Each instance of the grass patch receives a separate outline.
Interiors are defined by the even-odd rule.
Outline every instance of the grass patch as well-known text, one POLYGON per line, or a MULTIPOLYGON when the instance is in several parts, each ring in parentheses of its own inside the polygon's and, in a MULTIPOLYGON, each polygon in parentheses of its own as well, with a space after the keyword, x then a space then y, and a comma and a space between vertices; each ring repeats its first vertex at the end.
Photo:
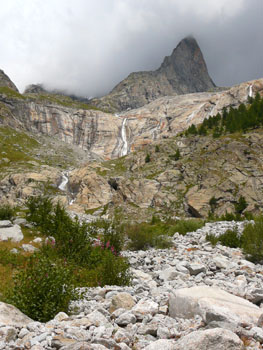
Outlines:
POLYGON ((26 97, 22 95, 18 92, 8 87, 0 87, 0 94, 4 94, 9 98, 24 99, 22 100, 26 99, 26 97))
POLYGON ((68 96, 57 94, 50 94, 44 93, 46 94, 29 94, 25 95, 38 102, 48 102, 52 103, 66 107, 80 109, 87 110, 104 111, 99 108, 95 106, 91 105, 78 101, 72 99, 68 96))
POLYGON ((172 245, 170 237, 174 235, 177 232, 184 235, 188 232, 196 231, 197 229, 202 227, 205 223, 201 220, 177 220, 177 221, 169 219, 165 221, 161 221, 158 217, 153 216, 151 223, 146 222, 138 223, 132 225, 128 224, 124 227, 125 232, 130 240, 128 248, 134 250, 144 250, 153 247, 160 249, 168 248, 172 245))

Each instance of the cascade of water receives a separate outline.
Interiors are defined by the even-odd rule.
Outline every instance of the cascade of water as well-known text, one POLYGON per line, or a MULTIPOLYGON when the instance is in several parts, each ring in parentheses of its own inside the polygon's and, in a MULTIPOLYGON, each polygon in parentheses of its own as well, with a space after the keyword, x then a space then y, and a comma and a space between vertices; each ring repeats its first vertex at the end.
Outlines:
POLYGON ((251 97, 253 97, 253 85, 250 85, 249 88, 248 96, 251 97))
POLYGON ((127 155, 128 151, 128 145, 126 131, 126 124, 127 118, 124 118, 122 123, 121 136, 122 141, 122 145, 120 153, 120 156, 124 156, 127 155))
POLYGON ((67 184, 69 180, 68 177, 68 173, 63 173, 62 175, 62 179, 60 185, 58 187, 61 191, 65 191, 66 189, 67 184))

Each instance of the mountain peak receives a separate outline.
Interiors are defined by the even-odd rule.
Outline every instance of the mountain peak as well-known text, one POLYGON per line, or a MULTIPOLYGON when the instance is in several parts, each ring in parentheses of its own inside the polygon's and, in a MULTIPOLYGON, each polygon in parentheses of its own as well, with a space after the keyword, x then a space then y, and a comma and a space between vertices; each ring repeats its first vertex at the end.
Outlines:
POLYGON ((0 87, 7 87, 16 91, 17 92, 19 92, 17 88, 13 82, 11 80, 4 72, 4 71, 0 69, 0 87))
POLYGON ((186 93, 184 92, 186 85, 190 91, 188 92, 201 91, 205 91, 211 88, 215 87, 215 85, 208 73, 207 67, 201 50, 195 38, 191 36, 188 36, 179 42, 179 43, 173 51, 171 56, 166 56, 159 70, 166 74, 173 87, 178 90, 182 89, 182 93, 186 93))
POLYGON ((93 100, 94 103, 101 108, 106 108, 113 111, 117 111, 140 107, 162 96, 176 95, 198 92, 202 92, 214 89, 215 85, 209 75, 205 61, 200 48, 195 38, 191 36, 188 36, 180 41, 170 56, 165 57, 160 67, 155 71, 148 71, 132 73, 112 90, 111 93, 99 99, 93 100))

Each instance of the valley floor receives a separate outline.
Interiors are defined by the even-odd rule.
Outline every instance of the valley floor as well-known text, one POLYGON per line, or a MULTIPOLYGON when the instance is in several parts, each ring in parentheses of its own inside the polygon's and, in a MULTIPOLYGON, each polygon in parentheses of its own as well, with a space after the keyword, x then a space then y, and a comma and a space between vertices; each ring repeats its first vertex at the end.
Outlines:
POLYGON ((30 349, 35 350, 50 349, 73 350, 87 349, 101 350, 112 349, 125 350, 186 349, 233 350, 250 349, 256 350, 262 349, 263 338, 262 317, 263 288, 262 290, 263 272, 262 266, 253 264, 245 259, 240 249, 234 249, 218 245, 214 247, 205 239, 206 234, 222 234, 228 229, 233 229, 237 226, 241 233, 244 223, 226 222, 208 223, 200 229, 184 236, 177 234, 173 235, 173 243, 171 249, 139 251, 135 252, 126 251, 121 254, 129 258, 133 278, 131 286, 127 287, 110 286, 84 289, 84 299, 71 304, 72 316, 61 313, 45 324, 21 319, 15 324, 14 311, 5 316, 0 302, 0 313, 2 313, 0 324, 0 349, 30 349))

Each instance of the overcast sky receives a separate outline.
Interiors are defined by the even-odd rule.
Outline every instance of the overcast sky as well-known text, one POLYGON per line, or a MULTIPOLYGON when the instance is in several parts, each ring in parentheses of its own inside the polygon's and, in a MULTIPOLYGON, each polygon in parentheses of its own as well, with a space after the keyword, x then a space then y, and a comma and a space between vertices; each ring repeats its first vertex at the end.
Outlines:
POLYGON ((228 86, 244 81, 263 77, 263 0, 88 0, 0 0, 0 42, 1 46, 0 66, 22 92, 25 86, 32 83, 44 83, 50 88, 66 89, 67 91, 89 97, 107 93, 121 80, 133 71, 157 69, 165 56, 170 55, 174 47, 187 35, 192 35, 197 39, 206 61, 210 75, 218 86, 228 86))

